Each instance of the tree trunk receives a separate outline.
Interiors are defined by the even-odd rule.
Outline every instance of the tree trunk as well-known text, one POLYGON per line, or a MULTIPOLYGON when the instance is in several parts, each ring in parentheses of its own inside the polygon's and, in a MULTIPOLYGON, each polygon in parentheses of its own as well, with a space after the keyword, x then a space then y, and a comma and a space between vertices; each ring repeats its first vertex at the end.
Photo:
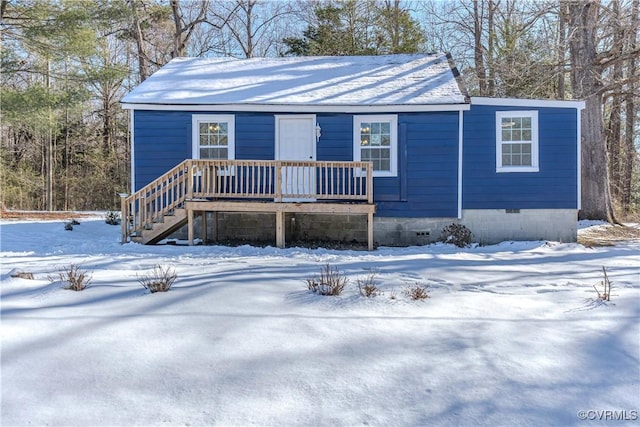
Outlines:
POLYGON ((582 113, 582 175, 581 180, 582 186, 582 209, 579 216, 582 219, 602 220, 615 222, 609 186, 609 176, 602 110, 602 68, 597 62, 597 32, 599 0, 584 0, 569 3, 570 19, 569 23, 571 35, 569 44, 572 66, 571 79, 574 96, 585 101, 585 108, 582 113))
POLYGON ((131 6, 133 18, 133 31, 137 49, 137 50, 139 81, 141 84, 150 74, 147 57, 144 51, 144 36, 141 28, 139 15, 136 3, 139 0, 131 0, 131 6))
MULTIPOLYGON (((621 202, 624 213, 628 213, 630 209, 632 188, 632 175, 637 152, 634 142, 634 138, 636 111, 634 95, 638 93, 638 82, 630 81, 625 97, 625 141, 624 160, 622 161, 621 186, 621 202)), ((640 21, 640 0, 634 0, 632 4, 632 31, 629 32, 628 47, 631 52, 637 48, 638 29, 640 21)), ((627 66, 627 76, 633 76, 637 75, 638 70, 635 56, 631 56, 628 61, 627 66)))
POLYGON ((487 96, 486 72, 484 64, 484 59, 482 43, 482 17, 478 6, 479 0, 473 0, 474 24, 474 62, 476 75, 478 79, 479 91, 480 96, 487 96))

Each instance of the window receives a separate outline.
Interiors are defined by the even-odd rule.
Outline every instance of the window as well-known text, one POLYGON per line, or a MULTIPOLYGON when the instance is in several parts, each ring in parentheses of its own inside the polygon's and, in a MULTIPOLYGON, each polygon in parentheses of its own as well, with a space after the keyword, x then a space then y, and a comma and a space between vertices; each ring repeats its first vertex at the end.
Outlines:
POLYGON ((233 115, 193 115, 192 124, 192 130, 193 146, 192 157, 196 159, 217 159, 226 160, 235 158, 235 121, 233 115))
POLYGON ((538 157, 538 118, 537 111, 514 111, 504 112, 496 112, 496 172, 539 172, 538 157))
POLYGON ((354 116, 354 161, 371 161, 373 164, 374 176, 379 177, 392 177, 397 176, 397 116, 393 115, 372 115, 370 116, 354 116))

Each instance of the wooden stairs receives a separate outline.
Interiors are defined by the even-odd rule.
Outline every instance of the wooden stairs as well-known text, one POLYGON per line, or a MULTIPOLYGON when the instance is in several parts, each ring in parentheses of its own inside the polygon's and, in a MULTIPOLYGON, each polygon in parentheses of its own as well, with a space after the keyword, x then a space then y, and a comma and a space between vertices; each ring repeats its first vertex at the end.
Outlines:
POLYGON ((163 214, 158 220, 147 225, 143 228, 139 230, 133 235, 131 235, 131 239, 133 242, 145 244, 156 244, 176 231, 183 226, 187 224, 187 211, 183 208, 178 208, 170 212, 163 214))

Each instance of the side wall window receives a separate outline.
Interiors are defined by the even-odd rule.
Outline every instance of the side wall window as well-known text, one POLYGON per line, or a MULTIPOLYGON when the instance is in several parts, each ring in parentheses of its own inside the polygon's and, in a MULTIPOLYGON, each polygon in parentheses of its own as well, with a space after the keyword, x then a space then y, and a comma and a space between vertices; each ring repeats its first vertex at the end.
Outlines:
POLYGON ((496 113, 496 172, 539 172, 538 155, 538 111, 500 111, 496 113))
POLYGON ((397 176, 397 153, 398 149, 397 124, 397 115, 363 115, 354 117, 354 161, 371 161, 373 164, 374 176, 379 177, 393 177, 397 176))
POLYGON ((202 159, 231 160, 235 158, 235 117, 232 115, 192 115, 192 157, 195 159, 202 159))

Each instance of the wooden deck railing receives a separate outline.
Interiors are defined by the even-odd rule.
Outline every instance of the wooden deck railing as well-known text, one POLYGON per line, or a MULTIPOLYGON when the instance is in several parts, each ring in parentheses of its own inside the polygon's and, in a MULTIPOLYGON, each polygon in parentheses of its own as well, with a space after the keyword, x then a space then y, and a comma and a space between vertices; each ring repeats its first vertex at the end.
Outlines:
POLYGON ((163 216, 178 208, 182 207, 187 200, 212 199, 264 200, 274 203, 312 201, 316 200, 341 202, 348 201, 373 203, 373 170, 371 162, 296 161, 262 160, 193 160, 184 161, 166 173, 133 194, 122 198, 122 224, 123 240, 134 233, 155 222, 161 221, 163 216))

